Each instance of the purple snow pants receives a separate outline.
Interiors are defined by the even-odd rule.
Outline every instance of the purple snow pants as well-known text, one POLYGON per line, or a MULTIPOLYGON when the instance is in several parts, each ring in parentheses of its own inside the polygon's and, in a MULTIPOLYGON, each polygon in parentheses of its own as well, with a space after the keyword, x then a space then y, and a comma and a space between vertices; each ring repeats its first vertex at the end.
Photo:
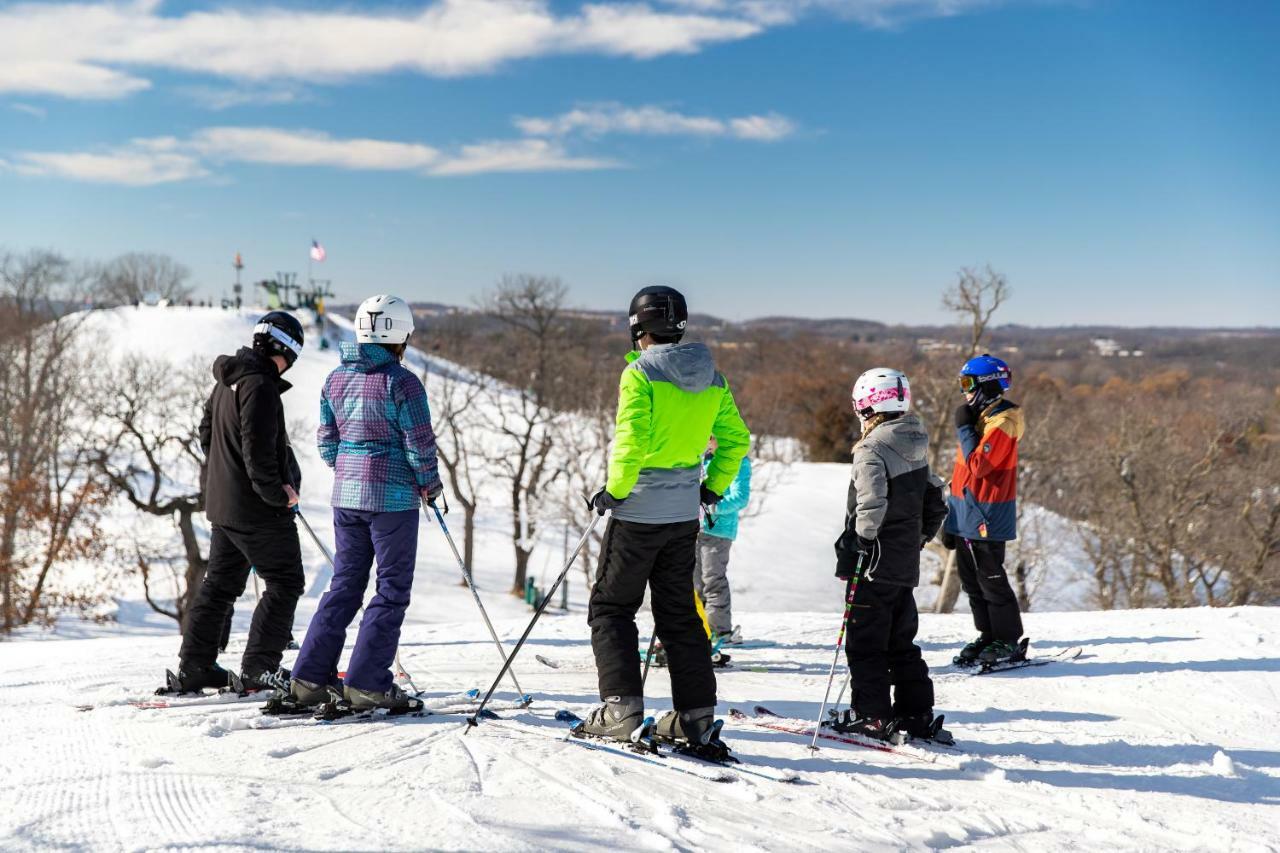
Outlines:
POLYGON ((415 565, 419 511, 373 512, 334 508, 334 521, 336 541, 335 571, 328 591, 324 595, 307 631, 292 674, 297 678, 317 684, 338 684, 337 669, 345 641, 347 629, 361 605, 375 558, 377 563, 376 592, 366 608, 344 681, 346 685, 366 691, 387 692, 393 683, 391 668, 395 656, 405 612, 409 603, 415 565))

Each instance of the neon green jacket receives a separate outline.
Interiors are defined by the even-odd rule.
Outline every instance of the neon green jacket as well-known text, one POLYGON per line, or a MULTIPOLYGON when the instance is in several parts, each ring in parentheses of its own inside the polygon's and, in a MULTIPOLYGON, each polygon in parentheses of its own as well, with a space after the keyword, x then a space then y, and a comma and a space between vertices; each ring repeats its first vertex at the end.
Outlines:
POLYGON ((640 353, 630 352, 620 382, 615 438, 608 468, 607 492, 626 501, 612 512, 615 519, 654 524, 695 520, 698 516, 702 458, 709 436, 715 435, 719 447, 706 467, 705 484, 712 491, 722 495, 733 481, 750 444, 750 434, 739 413, 726 379, 716 369, 709 350, 701 343, 652 346, 640 353))

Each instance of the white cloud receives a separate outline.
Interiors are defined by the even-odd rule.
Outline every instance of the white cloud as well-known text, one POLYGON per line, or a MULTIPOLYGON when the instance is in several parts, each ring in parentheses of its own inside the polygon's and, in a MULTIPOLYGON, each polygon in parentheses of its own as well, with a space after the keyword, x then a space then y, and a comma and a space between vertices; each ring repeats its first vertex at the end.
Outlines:
POLYGON ((27 152, 20 155, 18 162, 9 164, 9 168, 21 174, 47 176, 97 183, 143 186, 189 180, 206 176, 208 172, 195 158, 189 155, 148 149, 144 146, 134 146, 100 153, 80 152, 27 152))
POLYGON ((743 40, 807 16, 822 14, 852 20, 869 27, 892 27, 913 19, 956 15, 1020 0, 653 0, 617 3, 590 2, 568 9, 546 0, 437 0, 410 10, 369 10, 358 5, 316 10, 243 4, 183 11, 175 2, 169 14, 161 14, 161 0, 116 0, 112 2, 20 2, 0 6, 0 91, 88 99, 123 98, 152 86, 145 73, 162 69, 243 82, 316 84, 399 71, 446 77, 484 73, 510 62, 554 55, 588 54, 650 59, 666 55, 695 53, 716 44, 743 40))
POLYGON ((361 138, 335 139, 325 134, 312 131, 293 131, 260 127, 215 127, 200 130, 186 143, 186 147, 213 160, 297 166, 325 166, 355 170, 410 170, 423 168, 435 162, 440 156, 436 149, 426 145, 361 138))
POLYGON ((180 90, 183 96, 210 110, 219 111, 242 106, 268 106, 296 104, 312 101, 313 97, 300 87, 270 87, 266 88, 234 87, 189 86, 180 90))
POLYGON ((30 115, 39 119, 43 119, 47 117, 47 111, 45 108, 25 103, 10 103, 10 109, 30 115))
POLYGON ((543 139, 489 141, 463 146, 458 154, 452 156, 430 169, 431 174, 441 176, 456 176, 500 172, 576 171, 616 168, 622 164, 604 159, 576 157, 568 155, 560 145, 543 139))
POLYGON ((714 43, 744 39, 761 32, 761 25, 738 17, 656 9, 645 3, 614 5, 586 4, 566 14, 556 14, 548 0, 439 0, 410 13, 368 12, 356 5, 342 10, 230 7, 161 15, 158 0, 98 3, 21 3, 0 7, 0 92, 22 92, 76 98, 121 98, 151 86, 140 74, 147 69, 175 70, 243 81, 332 81, 402 70, 437 76, 484 73, 510 61, 551 55, 588 53, 643 58, 694 52, 714 43))
POLYGON ((144 186, 211 177, 213 164, 244 163, 302 167, 324 167, 366 171, 396 171, 435 176, 458 176, 497 172, 575 171, 614 168, 621 164, 606 159, 572 156, 560 143, 542 139, 496 140, 464 145, 448 152, 424 144, 361 138, 338 139, 316 131, 255 127, 213 127, 200 130, 185 139, 169 136, 133 139, 128 145, 102 151, 68 152, 20 152, 7 168, 20 174, 135 186, 144 186))
POLYGON ((520 117, 515 120, 516 127, 529 136, 561 137, 576 133, 594 136, 617 134, 672 136, 728 137, 756 141, 777 141, 794 133, 796 125, 790 120, 775 113, 723 119, 705 116, 687 115, 655 106, 627 107, 617 104, 601 104, 581 107, 553 117, 520 117))

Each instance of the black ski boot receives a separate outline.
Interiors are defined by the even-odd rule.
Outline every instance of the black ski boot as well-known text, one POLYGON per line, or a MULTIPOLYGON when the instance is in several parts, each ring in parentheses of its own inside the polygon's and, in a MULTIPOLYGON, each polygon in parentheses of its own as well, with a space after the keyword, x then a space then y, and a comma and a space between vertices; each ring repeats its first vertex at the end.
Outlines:
POLYGON ((990 637, 981 636, 966 644, 953 659, 953 664, 959 666, 974 666, 978 664, 979 656, 993 641, 990 637))
POLYGON ((277 690, 261 709, 262 714, 282 716, 305 714, 313 714, 317 708, 330 701, 331 697, 328 686, 316 684, 292 677, 284 689, 277 690))
POLYGON ((362 690, 349 686, 344 687, 343 692, 345 700, 350 703, 352 710, 357 713, 369 711, 384 711, 391 715, 400 715, 422 711, 425 706, 422 700, 408 694, 393 683, 390 688, 384 692, 362 690))
POLYGON ((950 746, 955 744, 954 738, 949 731, 943 728, 944 716, 940 715, 935 717, 930 711, 924 713, 896 718, 892 724, 895 731, 905 733, 911 740, 921 740, 950 746))
POLYGON ((634 743, 639 742, 646 733, 643 697, 637 696, 610 696, 602 704, 593 709, 585 720, 572 730, 575 737, 590 737, 634 743))
POLYGON ((286 667, 279 667, 273 671, 263 671, 255 673, 243 672, 238 675, 234 673, 229 673, 229 690, 243 696, 251 693, 270 690, 287 692, 290 688, 291 673, 286 667))
POLYGON ((1026 661, 1029 639, 1024 639, 1015 644, 994 640, 982 651, 978 658, 978 662, 985 668, 1011 663, 1026 661))
POLYGON ((230 686, 230 673, 215 662, 208 665, 198 665, 180 664, 178 672, 166 671, 166 685, 156 690, 155 695, 201 694, 206 688, 224 689, 230 686))
POLYGON ((854 711, 846 710, 834 719, 830 727, 835 731, 840 733, 856 735, 893 744, 903 743, 904 738, 896 729, 893 721, 889 719, 866 716, 855 716, 854 711))
POLYGON ((682 711, 667 711, 654 725, 653 740, 667 744, 679 752, 717 763, 737 763, 726 744, 719 738, 723 722, 716 720, 714 706, 682 711))

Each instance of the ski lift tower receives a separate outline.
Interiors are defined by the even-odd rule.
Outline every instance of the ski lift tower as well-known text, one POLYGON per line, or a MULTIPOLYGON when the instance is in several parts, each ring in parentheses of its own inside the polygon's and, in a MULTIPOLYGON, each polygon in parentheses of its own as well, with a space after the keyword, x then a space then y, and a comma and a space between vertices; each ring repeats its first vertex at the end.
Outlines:
POLYGON ((237 309, 240 309, 242 305, 242 294, 243 290, 241 282, 241 272, 244 267, 242 260, 241 254, 237 252, 234 259, 233 268, 235 269, 236 279, 233 289, 234 297, 234 302, 237 309))

